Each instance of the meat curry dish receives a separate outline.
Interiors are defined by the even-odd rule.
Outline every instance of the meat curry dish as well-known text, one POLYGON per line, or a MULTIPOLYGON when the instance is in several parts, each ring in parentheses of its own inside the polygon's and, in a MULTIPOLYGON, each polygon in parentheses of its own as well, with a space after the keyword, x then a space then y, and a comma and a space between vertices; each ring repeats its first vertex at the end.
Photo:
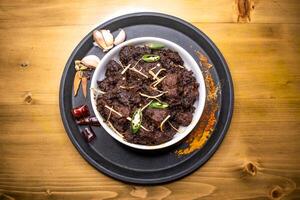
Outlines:
POLYGON ((199 96, 198 84, 192 72, 184 67, 184 63, 178 52, 173 51, 165 47, 161 44, 150 43, 136 46, 125 46, 119 51, 119 60, 110 60, 106 66, 105 79, 97 82, 99 88, 101 92, 96 98, 97 109, 108 125, 113 130, 128 142, 137 144, 150 145, 156 145, 164 143, 172 139, 174 135, 179 132, 179 126, 188 126, 192 121, 195 109, 194 104, 199 96))

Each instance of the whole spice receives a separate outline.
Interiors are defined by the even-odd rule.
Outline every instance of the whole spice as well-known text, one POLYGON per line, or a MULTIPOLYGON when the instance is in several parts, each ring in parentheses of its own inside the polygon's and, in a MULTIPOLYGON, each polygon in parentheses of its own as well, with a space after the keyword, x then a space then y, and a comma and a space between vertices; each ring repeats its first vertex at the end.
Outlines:
POLYGON ((142 120, 142 113, 141 109, 137 109, 134 113, 132 117, 131 124, 131 129, 132 133, 137 133, 139 130, 141 126, 142 120))
POLYGON ((85 76, 81 78, 82 82, 81 80, 82 84, 82 89, 84 97, 88 96, 87 95, 87 76, 86 78, 85 76))
POLYGON ((84 128, 84 131, 83 129, 82 133, 86 141, 87 143, 88 141, 88 143, 92 141, 96 136, 92 129, 89 127, 88 128, 84 128))
POLYGON ((87 117, 76 120, 76 124, 81 125, 87 125, 96 126, 100 126, 100 124, 96 117, 94 116, 92 117, 87 117))
POLYGON ((76 96, 78 92, 79 87, 81 82, 81 78, 80 73, 82 72, 78 71, 75 73, 75 75, 73 85, 73 95, 76 96))
POLYGON ((142 56, 142 60, 146 62, 155 62, 159 60, 160 58, 160 56, 152 54, 146 54, 142 56))
POLYGON ((87 105, 82 105, 77 107, 76 107, 71 110, 71 112, 74 118, 78 119, 86 117, 88 117, 90 114, 89 110, 87 105))
POLYGON ((169 105, 167 103, 163 102, 154 101, 152 102, 151 103, 149 106, 151 108, 164 109, 168 107, 169 105))
POLYGON ((76 71, 82 71, 90 69, 79 60, 75 60, 75 67, 76 71))
POLYGON ((151 49, 160 49, 164 47, 165 46, 161 43, 153 42, 154 43, 149 43, 145 45, 151 49))

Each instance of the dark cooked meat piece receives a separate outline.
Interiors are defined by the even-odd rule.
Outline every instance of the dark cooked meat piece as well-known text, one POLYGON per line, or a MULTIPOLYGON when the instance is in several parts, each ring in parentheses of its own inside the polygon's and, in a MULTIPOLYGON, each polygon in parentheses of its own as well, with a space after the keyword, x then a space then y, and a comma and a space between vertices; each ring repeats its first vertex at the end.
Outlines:
POLYGON ((120 60, 123 64, 127 65, 130 60, 133 59, 138 60, 141 55, 146 54, 150 54, 151 52, 151 50, 150 49, 146 47, 132 46, 124 46, 120 51, 119 56, 120 60))
POLYGON ((146 108, 145 114, 148 118, 152 120, 155 124, 159 126, 162 121, 167 117, 169 112, 167 111, 169 110, 163 109, 154 109, 148 108, 147 110, 146 108))
POLYGON ((146 145, 154 145, 163 143, 168 141, 173 138, 173 137, 175 133, 174 131, 168 131, 162 132, 158 131, 150 132, 150 133, 142 129, 141 129, 138 134, 133 134, 129 131, 127 131, 123 134, 125 139, 129 142, 146 145))
POLYGON ((111 76, 117 73, 122 71, 123 68, 114 60, 110 60, 107 65, 107 69, 105 75, 108 76, 106 77, 111 76))
POLYGON ((169 49, 165 49, 161 50, 155 53, 158 54, 160 56, 160 60, 164 67, 165 66, 169 66, 173 64, 183 65, 183 61, 182 59, 177 52, 175 52, 169 49))
POLYGON ((177 80, 178 75, 176 74, 168 74, 164 80, 162 82, 162 87, 165 88, 172 88, 176 87, 178 81, 177 80))
POLYGON ((185 85, 191 83, 196 82, 196 78, 193 76, 193 72, 192 71, 184 70, 180 70, 180 72, 182 80, 182 84, 185 85))
POLYGON ((196 82, 195 84, 191 84, 187 85, 183 88, 184 91, 183 92, 182 103, 184 107, 189 107, 194 104, 194 103, 199 95, 198 86, 198 85, 196 82))
POLYGON ((178 53, 169 49, 164 48, 157 50, 152 50, 144 46, 124 46, 119 53, 119 58, 120 62, 112 60, 107 63, 107 69, 105 73, 105 79, 97 82, 99 89, 105 92, 97 97, 97 109, 103 118, 109 122, 119 133, 123 135, 126 141, 137 144, 150 145, 156 145, 164 143, 172 139, 177 132, 176 130, 181 126, 187 126, 192 122, 193 114, 195 109, 193 105, 199 96, 198 85, 192 71, 182 68, 176 65, 183 65, 183 61, 178 53), (155 108, 147 107, 142 111, 142 126, 136 134, 131 131, 131 123, 128 117, 132 118, 136 110, 142 108, 150 102, 160 101, 169 105, 167 108, 160 108, 159 106, 155 108), (153 62, 145 62, 140 58, 145 54, 155 54, 160 56, 160 60, 153 62), (130 64, 130 68, 122 74, 124 67, 130 64), (165 77, 162 81, 156 84, 157 78, 162 78, 165 77), (167 121, 160 127, 161 123, 168 117, 167 121), (115 113, 115 111, 121 114, 121 116, 115 113), (111 108, 116 111, 108 109, 111 108))
POLYGON ((178 75, 176 74, 168 74, 164 80, 162 82, 162 87, 163 91, 167 91, 167 93, 165 95, 170 98, 174 98, 179 97, 178 92, 178 86, 177 88, 178 80, 178 75))
POLYGON ((121 89, 123 90, 119 90, 117 94, 117 97, 119 101, 120 102, 124 105, 129 106, 130 102, 131 94, 129 91, 125 90, 121 89))
POLYGON ((98 81, 97 83, 99 87, 101 90, 106 92, 109 91, 113 90, 118 83, 121 82, 122 82, 122 78, 120 74, 116 74, 118 75, 109 76, 103 80, 102 81, 98 81))
POLYGON ((116 101, 115 101, 111 104, 113 104, 113 108, 123 116, 121 117, 113 112, 112 111, 112 115, 118 118, 125 118, 129 116, 131 111, 129 107, 127 106, 125 106, 121 104, 116 101))
POLYGON ((187 126, 192 122, 193 114, 190 112, 180 112, 176 114, 175 119, 178 124, 183 126, 187 126))

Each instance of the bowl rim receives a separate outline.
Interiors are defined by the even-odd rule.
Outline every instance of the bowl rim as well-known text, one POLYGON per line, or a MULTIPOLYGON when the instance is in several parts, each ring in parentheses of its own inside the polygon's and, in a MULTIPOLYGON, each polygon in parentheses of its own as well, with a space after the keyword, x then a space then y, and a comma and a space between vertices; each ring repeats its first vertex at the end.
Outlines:
POLYGON ((127 45, 133 44, 138 45, 139 43, 144 44, 151 41, 154 42, 159 42, 172 47, 171 49, 177 51, 183 59, 185 58, 192 63, 189 67, 193 72, 196 78, 198 77, 199 88, 198 90, 200 91, 198 99, 199 103, 193 115, 193 120, 189 126, 185 127, 184 133, 175 133, 182 135, 179 137, 174 137, 170 140, 164 143, 157 145, 144 145, 127 142, 126 140, 121 137, 110 128, 104 120, 98 111, 92 89, 90 92, 91 104, 96 117, 102 126, 108 134, 121 143, 125 145, 136 149, 145 150, 153 150, 162 149, 173 145, 179 142, 193 131, 201 117, 203 112, 206 100, 206 88, 204 78, 201 69, 199 65, 191 55, 183 48, 177 44, 169 40, 157 37, 138 37, 136 38, 130 39, 116 46, 103 56, 103 57, 96 68, 93 74, 90 88, 97 88, 97 82, 99 75, 101 66, 106 65, 108 61, 112 59, 111 57, 120 51, 121 48, 127 45), (196 112, 197 108, 199 108, 197 114, 196 112))

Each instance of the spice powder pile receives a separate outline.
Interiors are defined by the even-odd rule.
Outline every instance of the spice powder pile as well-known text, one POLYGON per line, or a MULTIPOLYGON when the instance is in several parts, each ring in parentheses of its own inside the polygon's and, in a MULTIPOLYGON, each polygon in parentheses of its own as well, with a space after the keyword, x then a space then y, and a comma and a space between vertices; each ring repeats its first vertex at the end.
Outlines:
POLYGON ((206 86, 207 95, 206 100, 206 104, 204 108, 203 113, 200 120, 200 123, 196 130, 191 133, 188 137, 185 142, 187 146, 184 148, 180 149, 175 152, 178 155, 186 155, 191 153, 203 147, 213 132, 215 126, 217 122, 217 112, 219 108, 218 99, 220 92, 220 86, 215 81, 212 77, 210 70, 214 66, 208 62, 208 58, 199 52, 197 51, 196 53, 199 58, 199 61, 202 67, 205 82, 206 86))

